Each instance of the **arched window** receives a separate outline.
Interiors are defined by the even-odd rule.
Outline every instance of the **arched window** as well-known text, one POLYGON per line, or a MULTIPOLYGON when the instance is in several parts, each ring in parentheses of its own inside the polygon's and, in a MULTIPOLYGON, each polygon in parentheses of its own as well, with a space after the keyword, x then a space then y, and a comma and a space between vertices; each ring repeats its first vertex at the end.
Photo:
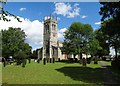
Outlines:
POLYGON ((49 31, 49 25, 46 25, 46 33, 50 32, 49 31))
POLYGON ((55 30, 56 30, 56 25, 52 24, 52 29, 55 30))

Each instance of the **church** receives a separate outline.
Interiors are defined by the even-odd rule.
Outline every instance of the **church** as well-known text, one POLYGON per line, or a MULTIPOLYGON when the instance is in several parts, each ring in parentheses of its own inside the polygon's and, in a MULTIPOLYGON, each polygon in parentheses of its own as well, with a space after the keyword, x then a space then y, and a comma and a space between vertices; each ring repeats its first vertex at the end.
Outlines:
MULTIPOLYGON (((63 59, 74 58, 73 54, 62 54, 62 52, 60 48, 63 46, 62 42, 58 41, 58 29, 57 27, 58 21, 56 16, 56 19, 55 19, 51 16, 48 17, 45 17, 44 20, 44 24, 43 39, 43 46, 38 52, 38 59, 44 60, 51 63, 51 61, 58 61, 63 59)), ((82 55, 83 58, 92 57, 89 55, 82 54, 82 55)), ((80 55, 76 55, 75 58, 79 59, 80 57, 80 55)))
POLYGON ((56 20, 55 18, 54 20, 52 16, 48 17, 45 17, 44 20, 44 24, 43 39, 43 46, 38 52, 38 59, 44 59, 45 57, 46 61, 50 61, 51 62, 53 60, 57 61, 61 59, 64 59, 63 57, 65 56, 63 55, 62 54, 62 53, 60 49, 61 46, 62 48, 62 43, 58 41, 58 30, 57 25, 58 21, 56 16, 56 20))

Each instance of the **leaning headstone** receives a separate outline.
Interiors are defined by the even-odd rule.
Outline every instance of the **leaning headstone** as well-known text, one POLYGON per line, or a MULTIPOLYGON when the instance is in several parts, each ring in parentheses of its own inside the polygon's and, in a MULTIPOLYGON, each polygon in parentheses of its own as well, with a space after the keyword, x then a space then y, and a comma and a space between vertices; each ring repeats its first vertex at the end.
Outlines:
POLYGON ((47 60, 46 58, 48 64, 49 60, 47 57, 47 60))
POLYGON ((81 60, 80 58, 79 63, 82 64, 82 59, 81 60))
POLYGON ((60 58, 58 58, 58 62, 60 62, 60 58))
POLYGON ((53 64, 55 62, 55 58, 53 58, 53 64))
POLYGON ((78 59, 76 58, 74 58, 75 62, 78 62, 78 59))
POLYGON ((86 67, 86 59, 84 57, 82 60, 82 66, 85 67, 86 67))
POLYGON ((43 59, 43 63, 45 66, 46 62, 46 58, 43 59))
POLYGON ((51 64, 52 60, 50 57, 50 62, 51 64))
POLYGON ((31 62, 31 58, 28 58, 29 64, 31 62))
POLYGON ((37 62, 40 63, 40 59, 38 59, 37 62))
POLYGON ((86 58, 87 62, 87 64, 90 64, 91 60, 91 58, 86 58))
POLYGON ((94 59, 94 64, 98 64, 98 60, 96 56, 94 59))
POLYGON ((24 68, 26 64, 26 59, 23 59, 22 64, 23 69, 24 68))
POLYGON ((2 58, 2 60, 4 67, 6 66, 6 62, 5 58, 2 58))

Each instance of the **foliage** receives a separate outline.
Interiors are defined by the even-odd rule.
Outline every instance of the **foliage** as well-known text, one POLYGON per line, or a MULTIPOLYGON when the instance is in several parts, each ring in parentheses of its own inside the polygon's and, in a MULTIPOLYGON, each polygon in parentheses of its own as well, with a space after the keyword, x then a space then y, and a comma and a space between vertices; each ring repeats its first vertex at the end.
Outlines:
POLYGON ((91 26, 92 25, 87 24, 83 24, 78 22, 74 22, 68 29, 65 33, 64 37, 65 39, 63 44, 63 48, 62 51, 68 54, 74 54, 74 55, 83 53, 86 54, 90 54, 95 55, 99 49, 100 51, 101 49, 101 48, 99 44, 99 42, 95 37, 95 35, 91 26))
MULTIPOLYGON (((18 22, 23 22, 21 21, 20 20, 16 15, 12 14, 11 13, 7 11, 1 6, 0 7, 0 20, 9 21, 7 22, 12 21, 6 17, 9 16, 11 16, 18 20, 18 22)), ((0 4, 2 5, 3 3, 3 5, 7 3, 4 1, 0 1, 0 4)))
POLYGON ((107 18, 109 19, 103 22, 101 27, 102 29, 102 30, 107 37, 107 40, 110 46, 114 47, 116 54, 116 60, 117 58, 117 53, 120 47, 120 29, 119 31, 120 25, 120 2, 108 2, 110 3, 106 2, 101 2, 102 6, 103 5, 100 9, 100 15, 102 15, 102 20, 101 18, 102 21, 106 19, 107 18))
POLYGON ((15 57, 16 54, 21 50, 27 54, 27 55, 31 53, 31 51, 32 47, 30 46, 28 45, 30 44, 25 43, 25 38, 26 36, 24 31, 19 28, 13 28, 11 27, 7 30, 2 30, 2 53, 3 57, 7 57, 11 56, 15 57))
POLYGON ((109 45, 109 46, 114 48, 115 49, 116 57, 117 60, 117 54, 120 47, 120 32, 119 27, 120 25, 117 23, 116 22, 114 19, 109 19, 105 21, 104 21, 101 26, 101 29, 103 33, 106 37, 106 41, 109 45))
POLYGON ((109 55, 109 51, 110 53, 109 49, 109 45, 110 44, 106 43, 106 39, 107 40, 105 36, 107 35, 104 35, 102 31, 100 30, 96 30, 95 33, 95 37, 99 42, 100 47, 101 45, 101 49, 98 50, 97 53, 98 56, 101 57, 105 55, 109 55))
POLYGON ((107 18, 112 18, 120 22, 120 2, 101 2, 99 3, 103 5, 100 9, 100 10, 99 14, 102 15, 102 20, 101 18, 102 21, 107 18))
POLYGON ((16 53, 15 58, 17 62, 17 65, 21 64, 22 63, 23 63, 22 66, 25 67, 25 60, 27 57, 26 53, 21 50, 20 51, 16 53))
POLYGON ((92 56, 97 55, 97 52, 100 50, 102 50, 102 48, 99 44, 99 41, 95 38, 93 38, 89 43, 89 51, 92 56))
POLYGON ((41 49, 37 49, 32 52, 34 53, 32 53, 30 58, 35 59, 39 58, 38 57, 38 51, 41 49))

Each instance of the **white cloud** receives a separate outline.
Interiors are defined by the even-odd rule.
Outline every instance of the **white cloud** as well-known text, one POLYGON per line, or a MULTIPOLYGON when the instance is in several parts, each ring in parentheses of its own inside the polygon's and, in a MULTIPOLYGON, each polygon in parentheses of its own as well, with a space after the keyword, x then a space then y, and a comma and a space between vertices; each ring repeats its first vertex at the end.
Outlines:
POLYGON ((26 8, 21 8, 18 10, 22 11, 26 10, 26 8))
POLYGON ((102 23, 100 22, 95 22, 96 25, 100 25, 102 23))
POLYGON ((87 17, 87 16, 84 15, 80 18, 84 18, 83 19, 87 17))
POLYGON ((64 33, 67 29, 68 28, 63 28, 59 30, 58 31, 58 38, 59 40, 63 40, 64 38, 64 33))
POLYGON ((55 9, 54 13, 65 16, 68 18, 72 18, 79 15, 80 10, 79 5, 80 4, 74 4, 73 8, 70 4, 60 3, 55 3, 55 9))
MULTIPOLYGON (((0 25, 1 23, 0 28, 1 31, 2 29, 5 30, 6 29, 7 31, 9 27, 14 27, 18 28, 19 27, 23 30, 24 30, 27 36, 26 38, 26 42, 31 46, 32 46, 33 50, 34 50, 43 46, 43 22, 37 21, 39 20, 30 21, 29 19, 20 17, 18 16, 22 22, 18 22, 17 20, 12 17, 8 17, 10 16, 6 17, 12 21, 8 22, 5 21, 1 20, 0 21, 0 25)), ((64 35, 63 37, 65 31, 68 29, 64 28, 61 28, 63 29, 58 30, 58 38, 59 40, 63 40, 64 39, 64 35)))
POLYGON ((18 22, 17 20, 12 17, 7 17, 12 20, 10 22, 6 22, 2 20, 0 20, 0 25, 1 23, 0 27, 0 31, 2 29, 8 29, 8 27, 17 27, 15 28, 19 27, 23 30, 24 30, 27 36, 26 41, 26 42, 30 44, 31 47, 32 45, 33 49, 36 49, 42 47, 42 42, 43 44, 42 40, 43 42, 43 22, 37 21, 39 20, 30 21, 30 20, 25 18, 19 17, 22 22, 18 22))

